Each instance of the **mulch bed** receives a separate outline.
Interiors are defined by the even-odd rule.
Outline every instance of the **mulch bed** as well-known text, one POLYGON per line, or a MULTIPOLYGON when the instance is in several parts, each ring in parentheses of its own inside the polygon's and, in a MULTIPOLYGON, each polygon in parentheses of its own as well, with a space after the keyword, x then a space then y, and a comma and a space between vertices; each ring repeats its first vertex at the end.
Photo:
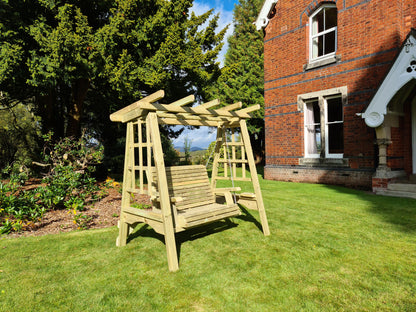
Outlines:
MULTIPOLYGON (((81 212, 92 219, 87 224, 87 229, 94 229, 110 227, 116 225, 119 219, 121 203, 121 193, 118 187, 108 189, 108 196, 107 196, 81 212)), ((38 236, 68 232, 78 230, 78 226, 74 222, 74 218, 70 211, 65 209, 61 210, 55 210, 46 212, 42 220, 29 229, 26 230, 19 233, 10 233, 5 237, 38 236)), ((140 201, 146 204, 149 204, 149 199, 145 196, 141 196, 140 201)))

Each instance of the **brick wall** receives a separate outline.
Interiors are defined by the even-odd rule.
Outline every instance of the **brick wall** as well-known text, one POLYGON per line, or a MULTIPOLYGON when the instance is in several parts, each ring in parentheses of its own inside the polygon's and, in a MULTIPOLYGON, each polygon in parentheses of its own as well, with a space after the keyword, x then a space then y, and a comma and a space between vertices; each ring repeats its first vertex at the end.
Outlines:
MULTIPOLYGON (((265 177, 271 179, 316 182, 348 185, 357 177, 364 177, 363 181, 370 189, 372 180, 368 178, 375 169, 377 162, 377 150, 374 145, 375 133, 374 129, 367 127, 363 119, 356 114, 365 110, 392 65, 401 45, 411 26, 415 26, 416 8, 413 0, 394 1, 390 0, 344 0, 332 1, 338 8, 338 25, 337 56, 341 59, 336 63, 304 71, 304 65, 308 64, 309 48, 309 15, 324 1, 310 0, 284 1, 277 2, 275 13, 265 30, 264 47, 265 91, 266 160, 265 177), (303 112, 298 110, 297 96, 302 94, 346 86, 348 90, 347 102, 344 106, 344 158, 348 159, 348 167, 343 169, 348 171, 348 177, 339 169, 323 168, 307 169, 300 165, 300 159, 304 158, 304 127, 303 112), (293 173, 293 168, 297 169, 298 173, 293 173)), ((405 160, 392 157, 388 159, 395 166, 406 167, 405 160)), ((399 135, 394 137, 400 139, 396 145, 401 147, 402 158, 405 143, 399 135)))

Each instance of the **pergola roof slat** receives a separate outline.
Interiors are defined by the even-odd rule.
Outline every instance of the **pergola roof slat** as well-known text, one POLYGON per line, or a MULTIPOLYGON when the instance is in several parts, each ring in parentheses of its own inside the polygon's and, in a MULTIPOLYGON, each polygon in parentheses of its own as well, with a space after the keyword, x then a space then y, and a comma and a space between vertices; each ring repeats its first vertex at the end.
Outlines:
POLYGON ((216 127, 221 125, 225 125, 228 127, 238 127, 239 125, 239 121, 227 122, 222 121, 204 120, 181 119, 173 118, 159 118, 158 122, 162 125, 172 125, 193 126, 205 126, 216 127))
POLYGON ((255 105, 254 105, 247 107, 243 109, 241 109, 235 112, 236 113, 240 115, 241 114, 247 114, 258 110, 262 107, 258 104, 257 104, 255 105))
POLYGON ((205 103, 204 103, 198 106, 198 107, 202 107, 207 109, 212 108, 219 105, 220 103, 219 99, 215 99, 209 102, 205 103))
POLYGON ((220 104, 219 100, 215 100, 193 107, 185 107, 185 105, 192 103, 195 99, 194 95, 191 95, 169 104, 152 103, 164 97, 164 91, 159 91, 148 96, 110 115, 111 120, 125 123, 146 115, 150 112, 156 112, 159 118, 165 118, 164 123, 172 121, 172 124, 178 124, 178 122, 173 123, 173 119, 178 119, 180 124, 184 124, 185 121, 190 120, 207 122, 219 122, 229 124, 239 120, 251 118, 250 113, 259 109, 261 105, 254 105, 240 110, 243 103, 239 102, 216 109, 210 109, 220 104))
POLYGON ((115 121, 113 122, 118 122, 122 121, 122 117, 127 113, 131 112, 131 111, 140 107, 140 104, 145 103, 151 103, 157 101, 165 96, 164 90, 160 90, 135 102, 117 111, 110 115, 110 120, 115 121))
POLYGON ((194 95, 190 95, 186 97, 176 101, 170 104, 170 105, 177 106, 184 106, 188 104, 193 103, 195 101, 195 97, 194 95))
POLYGON ((241 108, 242 106, 242 102, 238 102, 230 105, 228 105, 227 106, 220 108, 227 111, 230 111, 241 108))

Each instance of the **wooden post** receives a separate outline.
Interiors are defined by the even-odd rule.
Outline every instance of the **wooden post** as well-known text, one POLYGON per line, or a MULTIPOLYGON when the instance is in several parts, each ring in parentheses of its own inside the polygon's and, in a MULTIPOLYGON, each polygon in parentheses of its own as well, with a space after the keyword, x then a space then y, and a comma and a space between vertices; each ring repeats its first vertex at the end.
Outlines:
POLYGON ((232 145, 232 168, 233 172, 232 173, 232 177, 235 178, 237 177, 236 172, 236 146, 233 144, 236 142, 235 137, 235 128, 232 128, 232 135, 231 139, 232 145))
POLYGON ((150 129, 153 146, 153 150, 154 158, 158 180, 158 185, 164 232, 167 254, 168 266, 170 271, 176 271, 179 269, 175 237, 173 223, 172 214, 167 182, 165 165, 164 164, 163 152, 161 142, 159 127, 156 113, 149 113, 148 116, 147 125, 150 129))
POLYGON ((253 185, 256 197, 257 205, 259 212, 261 222, 264 235, 266 236, 270 234, 267 218, 264 206, 263 200, 256 169, 255 163, 248 132, 246 122, 245 120, 241 120, 240 125, 242 138, 247 154, 247 158, 251 175, 251 178, 253 185))
POLYGON ((216 184, 218 175, 218 167, 220 155, 221 148, 222 146, 222 129, 219 125, 217 128, 217 132, 215 148, 214 155, 212 171, 211 178, 211 188, 214 189, 216 188, 216 184))
POLYGON ((147 186, 148 190, 147 194, 150 196, 152 196, 152 176, 151 172, 152 168, 152 157, 151 159, 152 153, 152 144, 150 132, 150 129, 146 121, 145 125, 146 129, 146 137, 147 157, 147 186))
POLYGON ((228 152, 227 140, 225 127, 222 127, 222 145, 224 149, 224 160, 225 162, 223 166, 224 166, 224 177, 228 177, 228 162, 227 164, 228 157, 227 157, 229 150, 228 152))
POLYGON ((144 172, 143 161, 143 149, 142 130, 142 120, 138 120, 138 138, 139 158, 139 180, 140 194, 142 194, 144 193, 143 184, 144 181, 143 176, 144 172))
POLYGON ((133 177, 132 170, 134 170, 134 163, 132 168, 131 162, 135 160, 132 157, 132 153, 134 153, 133 123, 129 122, 127 125, 126 135, 124 168, 123 179, 122 199, 120 216, 119 227, 119 235, 117 239, 116 246, 125 246, 127 241, 127 237, 129 229, 129 225, 125 221, 124 209, 130 206, 130 195, 127 189, 131 188, 133 177))

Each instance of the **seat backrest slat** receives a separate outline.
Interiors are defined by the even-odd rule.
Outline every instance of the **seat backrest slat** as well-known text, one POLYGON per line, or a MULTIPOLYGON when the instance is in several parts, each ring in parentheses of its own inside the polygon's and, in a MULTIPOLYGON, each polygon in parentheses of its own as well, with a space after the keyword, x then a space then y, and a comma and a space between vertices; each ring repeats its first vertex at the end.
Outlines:
MULTIPOLYGON (((168 184, 169 194, 170 197, 180 197, 184 200, 176 203, 175 202, 176 210, 182 210, 189 209, 203 205, 215 203, 215 198, 210 185, 208 175, 205 166, 201 165, 190 165, 188 166, 178 166, 166 167, 166 175, 168 184)), ((156 170, 152 171, 153 188, 158 191, 157 177, 156 170)))

